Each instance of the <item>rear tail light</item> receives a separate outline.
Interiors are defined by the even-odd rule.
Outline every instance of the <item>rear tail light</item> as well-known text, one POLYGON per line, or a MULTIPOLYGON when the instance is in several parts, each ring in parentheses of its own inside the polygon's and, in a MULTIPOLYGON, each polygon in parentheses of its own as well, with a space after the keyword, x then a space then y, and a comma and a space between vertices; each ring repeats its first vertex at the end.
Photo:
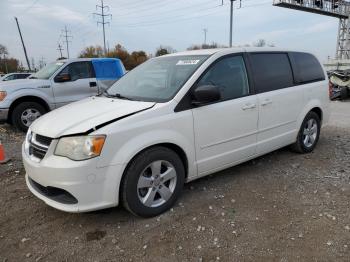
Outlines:
POLYGON ((329 98, 331 99, 333 95, 333 85, 329 80, 329 98))

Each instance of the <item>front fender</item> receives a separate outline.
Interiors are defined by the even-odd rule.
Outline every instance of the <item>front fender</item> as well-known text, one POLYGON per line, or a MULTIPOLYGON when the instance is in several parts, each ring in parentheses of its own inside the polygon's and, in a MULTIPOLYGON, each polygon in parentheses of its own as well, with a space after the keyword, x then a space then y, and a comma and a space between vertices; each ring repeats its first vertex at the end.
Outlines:
MULTIPOLYGON (((37 88, 22 88, 9 93, 8 96, 6 98, 7 103, 10 105, 15 101, 18 99, 29 96, 33 97, 37 97, 43 100, 49 105, 50 109, 53 109, 52 106, 54 103, 53 99, 53 95, 50 94, 50 95, 42 91, 37 88)), ((50 93, 52 92, 50 87, 50 93)))
MULTIPOLYGON (((139 153, 144 150, 155 145, 168 143, 173 144, 181 148, 184 152, 187 158, 188 164, 188 171, 189 176, 196 175, 195 160, 193 144, 193 141, 191 141, 183 135, 173 130, 165 129, 161 129, 143 133, 127 141, 122 147, 118 149, 117 153, 110 159, 110 165, 114 165, 127 164, 139 153)), ((102 163, 101 161, 100 165, 105 165, 108 163, 102 163)), ((108 143, 108 141, 105 142, 108 143)))

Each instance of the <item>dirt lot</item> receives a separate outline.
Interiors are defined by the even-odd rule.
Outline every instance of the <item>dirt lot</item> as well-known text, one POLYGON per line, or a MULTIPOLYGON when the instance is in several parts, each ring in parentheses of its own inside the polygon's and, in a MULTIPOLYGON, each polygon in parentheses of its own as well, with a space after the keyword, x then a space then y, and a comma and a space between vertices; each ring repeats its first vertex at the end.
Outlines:
POLYGON ((13 161, 0 167, 0 261, 217 261, 350 261, 350 102, 332 102, 332 120, 329 126, 323 129, 319 144, 314 153, 307 155, 294 154, 287 149, 283 149, 258 159, 186 185, 183 195, 177 205, 169 212, 159 217, 146 220, 134 217, 121 208, 117 208, 84 214, 70 214, 61 212, 47 206, 31 194, 25 186, 24 173, 20 157, 20 147, 23 135, 6 126, 0 126, 0 137, 13 161))

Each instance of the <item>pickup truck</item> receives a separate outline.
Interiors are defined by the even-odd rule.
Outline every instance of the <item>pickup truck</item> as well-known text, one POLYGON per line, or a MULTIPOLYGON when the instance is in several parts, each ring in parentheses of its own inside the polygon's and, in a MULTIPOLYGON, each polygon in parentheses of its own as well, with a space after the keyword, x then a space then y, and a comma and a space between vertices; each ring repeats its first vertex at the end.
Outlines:
POLYGON ((36 73, 32 75, 27 79, 5 82, 0 83, 0 122, 6 122, 13 125, 19 130, 26 131, 31 124, 38 118, 46 113, 69 103, 77 101, 90 96, 98 95, 108 88, 121 77, 125 74, 125 69, 121 61, 115 58, 89 58, 87 59, 74 59, 60 60, 49 64, 36 73))

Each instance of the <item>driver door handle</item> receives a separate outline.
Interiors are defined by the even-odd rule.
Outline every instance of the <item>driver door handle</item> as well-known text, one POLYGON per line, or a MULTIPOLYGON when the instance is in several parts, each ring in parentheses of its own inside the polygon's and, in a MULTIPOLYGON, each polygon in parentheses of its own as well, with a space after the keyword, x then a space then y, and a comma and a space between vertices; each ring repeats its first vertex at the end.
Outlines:
POLYGON ((261 101, 261 105, 264 106, 271 104, 272 104, 272 101, 269 99, 265 99, 262 103, 261 101))
POLYGON ((245 104, 242 108, 242 110, 247 110, 256 108, 256 104, 255 104, 247 103, 249 104, 245 104))

